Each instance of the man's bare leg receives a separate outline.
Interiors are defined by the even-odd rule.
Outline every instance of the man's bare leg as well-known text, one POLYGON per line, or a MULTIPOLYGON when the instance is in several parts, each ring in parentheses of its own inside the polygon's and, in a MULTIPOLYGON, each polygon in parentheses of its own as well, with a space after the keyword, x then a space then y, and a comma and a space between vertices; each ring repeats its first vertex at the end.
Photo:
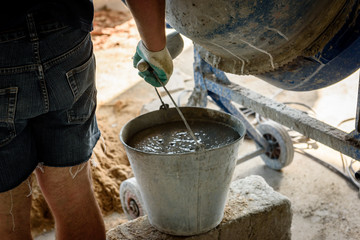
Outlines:
POLYGON ((55 219, 56 237, 57 240, 66 240, 70 239, 75 240, 85 239, 102 240, 106 239, 104 224, 100 210, 95 198, 91 182, 90 168, 88 162, 80 165, 72 167, 44 167, 36 170, 36 175, 42 191, 55 219))
POLYGON ((0 239, 15 240, 28 240, 32 239, 30 227, 31 192, 31 182, 29 178, 17 187, 9 191, 0 194, 0 239))

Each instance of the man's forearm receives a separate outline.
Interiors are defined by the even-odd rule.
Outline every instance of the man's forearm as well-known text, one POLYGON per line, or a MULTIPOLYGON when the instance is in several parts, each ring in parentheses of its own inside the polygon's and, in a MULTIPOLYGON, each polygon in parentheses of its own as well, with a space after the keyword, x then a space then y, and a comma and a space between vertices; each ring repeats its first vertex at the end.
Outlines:
POLYGON ((140 36, 146 47, 151 51, 159 51, 163 49, 166 44, 165 27, 165 0, 127 0, 127 4, 135 20, 140 36))

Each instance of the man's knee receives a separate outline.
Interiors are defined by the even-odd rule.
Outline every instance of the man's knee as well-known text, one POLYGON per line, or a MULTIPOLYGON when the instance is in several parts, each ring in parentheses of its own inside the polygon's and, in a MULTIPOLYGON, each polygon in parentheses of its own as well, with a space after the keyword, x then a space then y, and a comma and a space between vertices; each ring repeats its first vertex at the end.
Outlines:
POLYGON ((90 174, 89 163, 85 163, 72 167, 62 168, 44 167, 43 172, 37 169, 37 175, 40 186, 55 218, 59 239, 105 239, 105 232, 104 225, 100 210, 97 204, 92 187, 90 174))
POLYGON ((38 169, 36 171, 37 178, 42 191, 51 209, 56 211, 59 208, 64 208, 68 209, 72 206, 73 207, 80 207, 77 205, 81 204, 89 198, 93 198, 93 192, 90 174, 89 163, 84 163, 79 165, 71 167, 48 167, 44 166, 42 170, 38 169))

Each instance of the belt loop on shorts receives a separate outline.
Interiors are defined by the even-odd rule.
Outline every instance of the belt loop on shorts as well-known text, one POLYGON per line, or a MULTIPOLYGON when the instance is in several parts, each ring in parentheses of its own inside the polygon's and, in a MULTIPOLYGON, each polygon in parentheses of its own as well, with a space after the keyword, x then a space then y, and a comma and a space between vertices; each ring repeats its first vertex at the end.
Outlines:
POLYGON ((35 20, 34 19, 33 13, 29 13, 28 15, 27 13, 26 20, 28 29, 30 40, 31 41, 37 41, 39 40, 35 24, 35 20))

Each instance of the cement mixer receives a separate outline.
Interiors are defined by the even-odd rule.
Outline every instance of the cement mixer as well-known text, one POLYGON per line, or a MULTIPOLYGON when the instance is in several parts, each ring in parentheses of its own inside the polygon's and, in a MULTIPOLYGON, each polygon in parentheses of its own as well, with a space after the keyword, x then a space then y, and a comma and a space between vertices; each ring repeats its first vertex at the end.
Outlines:
POLYGON ((355 71, 360 67, 360 32, 359 1, 351 0, 288 1, 278 0, 253 1, 235 0, 225 0, 215 1, 199 0, 193 1, 167 0, 167 22, 179 32, 193 40, 201 58, 219 70, 240 75, 247 74, 255 75, 264 80, 280 88, 297 91, 304 91, 317 89, 328 86, 343 79, 355 71))
MULTIPOLYGON (((307 137, 324 144, 358 161, 360 160, 360 94, 358 99, 355 128, 350 134, 314 118, 303 112, 278 102, 231 82, 224 72, 240 75, 252 75, 282 89, 297 91, 306 91, 319 89, 333 84, 342 80, 360 68, 360 0, 325 0, 313 1, 309 0, 299 1, 275 0, 167 0, 166 15, 167 23, 178 32, 194 41, 194 73, 195 87, 187 105, 206 107, 209 95, 224 111, 240 119, 245 125, 247 135, 256 142, 257 150, 236 159, 238 164, 260 155, 267 166, 273 169, 280 170, 292 162, 294 154, 292 140, 283 126, 293 129, 307 137), (255 127, 233 103, 239 104, 270 120, 255 127)), ((123 182, 120 195, 124 211, 131 219, 146 213, 136 181, 133 179, 123 182)), ((352 179, 360 187, 360 172, 357 168, 352 179)))

